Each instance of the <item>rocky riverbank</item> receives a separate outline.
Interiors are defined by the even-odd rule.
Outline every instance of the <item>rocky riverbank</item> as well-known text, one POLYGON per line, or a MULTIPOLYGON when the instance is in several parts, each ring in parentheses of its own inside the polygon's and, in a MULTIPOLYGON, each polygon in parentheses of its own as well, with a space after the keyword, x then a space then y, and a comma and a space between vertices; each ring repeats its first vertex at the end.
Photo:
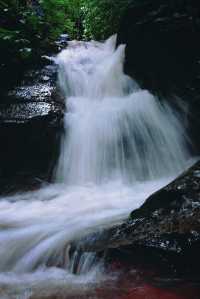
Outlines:
POLYGON ((141 262, 154 263, 164 267, 170 271, 173 271, 188 275, 197 273, 200 265, 198 261, 198 254, 200 247, 200 224, 199 220, 200 210, 200 162, 197 163, 168 185, 148 198, 144 204, 139 209, 132 212, 128 220, 114 228, 107 230, 98 232, 79 242, 77 247, 82 251, 96 251, 104 254, 109 259, 126 260, 130 263, 141 262))
POLYGON ((6 90, 1 96, 0 113, 0 138, 1 142, 0 155, 0 179, 1 193, 4 193, 30 189, 35 186, 39 185, 44 181, 50 181, 55 164, 58 156, 59 150, 60 139, 62 132, 62 121, 65 107, 64 102, 56 87, 56 76, 57 70, 55 65, 51 64, 46 64, 42 69, 32 70, 26 73, 23 80, 20 85, 7 92, 6 90))

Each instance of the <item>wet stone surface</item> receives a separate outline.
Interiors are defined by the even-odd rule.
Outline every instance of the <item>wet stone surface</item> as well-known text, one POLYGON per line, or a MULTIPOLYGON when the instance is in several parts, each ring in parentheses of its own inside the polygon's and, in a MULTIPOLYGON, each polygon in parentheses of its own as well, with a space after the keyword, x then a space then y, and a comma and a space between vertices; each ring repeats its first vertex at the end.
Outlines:
POLYGON ((7 193, 25 189, 28 190, 27 184, 32 188, 40 185, 42 182, 51 180, 54 166, 58 157, 60 141, 63 128, 63 117, 65 109, 64 100, 57 87, 57 69, 55 65, 51 64, 47 64, 43 69, 31 70, 26 73, 23 80, 20 85, 7 92, 1 93, 0 114, 0 138, 1 142, 0 155, 0 181, 1 193, 7 193))
POLYGON ((171 183, 148 198, 144 204, 139 209, 132 212, 128 220, 117 226, 107 230, 103 230, 91 235, 77 243, 76 246, 82 251, 96 251, 103 252, 109 260, 112 256, 125 257, 131 262, 144 257, 150 262, 161 264, 165 263, 165 266, 184 274, 193 272, 194 276, 199 270, 200 265, 198 256, 200 248, 200 177, 198 176, 200 169, 200 161, 171 183))
POLYGON ((183 106, 187 109, 189 120, 188 124, 191 137, 199 152, 200 146, 199 129, 200 127, 199 116, 200 106, 200 63, 200 2, 195 0, 145 0, 143 1, 131 1, 130 5, 121 23, 120 29, 118 33, 118 43, 122 43, 126 44, 126 63, 125 68, 126 72, 134 78, 142 87, 152 91, 155 95, 169 99, 174 104, 176 96, 184 100, 183 106))
POLYGON ((49 124, 55 123, 56 125, 57 116, 58 118, 60 113, 61 115, 61 106, 56 103, 38 102, 31 102, 27 103, 14 103, 9 105, 3 104, 5 105, 0 105, 0 123, 6 125, 4 124, 15 123, 24 123, 37 118, 42 118, 53 115, 52 116, 51 122, 49 124))

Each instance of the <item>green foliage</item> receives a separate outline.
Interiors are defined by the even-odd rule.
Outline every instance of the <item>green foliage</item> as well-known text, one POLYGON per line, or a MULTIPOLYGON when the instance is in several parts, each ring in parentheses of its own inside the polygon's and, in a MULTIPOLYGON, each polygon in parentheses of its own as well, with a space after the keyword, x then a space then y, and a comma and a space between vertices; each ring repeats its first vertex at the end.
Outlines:
POLYGON ((61 33, 68 33, 71 38, 104 39, 110 35, 118 31, 119 21, 124 12, 124 11, 132 0, 0 0, 0 31, 1 47, 10 51, 16 56, 23 52, 23 48, 28 48, 33 49, 33 54, 36 49, 46 49, 49 44, 56 40, 61 33), (12 49, 10 48, 12 44, 12 49))
POLYGON ((1 9, 0 18, 0 28, 3 35, 3 30, 9 30, 14 31, 18 30, 23 37, 31 40, 48 38, 50 40, 56 40, 61 33, 67 33, 73 38, 77 37, 79 33, 79 29, 77 25, 79 20, 80 12, 80 0, 40 0, 36 1, 10 0, 0 0, 0 11, 1 9))
POLYGON ((36 63, 42 55, 51 52, 56 46, 54 42, 62 33, 68 33, 72 39, 80 37, 79 19, 80 15, 80 0, 0 0, 0 50, 1 54, 0 59, 0 75, 5 74, 9 68, 15 67, 16 64, 20 66, 20 70, 25 66, 36 63))
POLYGON ((118 31, 120 20, 124 12, 133 0, 83 0, 82 3, 83 20, 84 30, 84 37, 90 39, 90 38, 97 39, 104 39, 118 31))
POLYGON ((101 40, 118 31, 120 19, 130 3, 137 0, 0 0, 0 49, 1 53, 0 60, 0 72, 2 67, 4 68, 2 72, 3 75, 9 64, 11 68, 13 63, 19 65, 20 67, 31 63, 34 64, 38 57, 51 51, 55 45, 54 41, 58 38, 60 34, 65 33, 69 34, 70 38, 80 39, 80 38, 101 40))
POLYGON ((48 33, 48 37, 53 40, 57 38, 60 34, 65 32, 67 33, 73 38, 77 37, 79 33, 79 28, 76 26, 79 19, 80 4, 80 0, 40 0, 40 4, 43 11, 43 23, 46 24, 46 29, 48 33))

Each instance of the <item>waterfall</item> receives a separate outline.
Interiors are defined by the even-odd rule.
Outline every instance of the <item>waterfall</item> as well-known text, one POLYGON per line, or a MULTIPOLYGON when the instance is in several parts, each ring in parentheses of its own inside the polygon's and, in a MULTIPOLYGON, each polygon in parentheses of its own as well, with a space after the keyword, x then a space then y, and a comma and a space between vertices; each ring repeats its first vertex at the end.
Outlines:
POLYGON ((116 50, 116 36, 113 36, 104 43, 94 42, 82 42, 74 41, 54 59, 58 66, 58 84, 66 99, 65 128, 58 165, 55 171, 55 183, 36 191, 8 197, 0 199, 0 286, 6 286, 10 291, 14 286, 25 292, 29 287, 32 291, 44 289, 49 290, 63 287, 68 292, 80 291, 81 286, 98 278, 98 267, 89 268, 90 259, 94 265, 94 256, 90 256, 86 262, 85 254, 81 259, 82 268, 79 277, 75 277, 71 272, 70 251, 70 243, 100 228, 106 228, 123 221, 133 209, 138 208, 149 195, 166 184, 189 165, 190 155, 187 147, 188 139, 180 115, 167 103, 158 99, 146 90, 141 90, 137 83, 123 72, 123 68, 125 56, 125 45, 120 45, 116 50), (48 281, 53 282, 50 289, 48 281))
POLYGON ((115 50, 116 36, 114 36, 104 43, 76 43, 72 42, 67 49, 60 53, 56 60, 59 66, 59 84, 65 96, 67 111, 65 118, 66 137, 63 142, 61 155, 56 175, 58 181, 63 181, 69 184, 83 184, 89 182, 98 184, 107 181, 117 179, 127 182, 150 180, 179 172, 184 168, 185 162, 189 157, 186 145, 185 131, 176 112, 172 110, 166 102, 161 102, 146 90, 141 90, 133 80, 124 74, 123 69, 125 54, 125 46, 121 45, 115 50))

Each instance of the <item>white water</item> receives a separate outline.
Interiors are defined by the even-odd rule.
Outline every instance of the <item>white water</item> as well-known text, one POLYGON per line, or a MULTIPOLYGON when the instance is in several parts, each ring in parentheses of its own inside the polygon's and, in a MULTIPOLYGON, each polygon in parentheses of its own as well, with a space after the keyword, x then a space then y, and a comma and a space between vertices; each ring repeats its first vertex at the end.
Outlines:
POLYGON ((57 173, 57 178, 71 184, 83 184, 90 182, 98 184, 103 182, 120 178, 126 183, 141 180, 150 180, 175 174, 183 169, 188 158, 185 142, 185 133, 183 127, 176 114, 166 103, 161 103, 146 90, 140 90, 134 81, 123 73, 124 52, 125 46, 121 45, 115 52, 115 35, 104 44, 94 42, 90 43, 71 44, 71 48, 61 52, 57 59, 60 68, 59 75, 59 82, 67 100, 67 111, 65 122, 67 135, 64 141, 59 166, 57 173))
MULTIPOLYGON (((134 81, 123 73, 124 53, 125 47, 122 45, 115 50, 115 36, 104 43, 90 42, 71 42, 68 48, 60 53, 55 60, 59 67, 59 84, 66 98, 65 133, 62 144, 60 159, 55 173, 56 183, 37 191, 0 199, 0 273, 0 285, 11 290, 18 290, 19 284, 21 293, 27 292, 27 288, 36 294, 43 289, 49 292, 48 281, 52 279, 51 289, 64 288, 66 292, 76 292, 80 293, 84 283, 93 282, 98 276, 98 268, 93 269, 78 278, 70 273, 69 249, 71 242, 97 229, 110 226, 121 221, 134 209, 139 207, 149 195, 166 184, 190 164, 185 131, 180 116, 166 103, 161 103, 147 91, 141 90, 134 81), (64 270, 56 268, 61 266, 64 270)), ((26 293, 25 297, 29 299, 30 295, 26 293)))

